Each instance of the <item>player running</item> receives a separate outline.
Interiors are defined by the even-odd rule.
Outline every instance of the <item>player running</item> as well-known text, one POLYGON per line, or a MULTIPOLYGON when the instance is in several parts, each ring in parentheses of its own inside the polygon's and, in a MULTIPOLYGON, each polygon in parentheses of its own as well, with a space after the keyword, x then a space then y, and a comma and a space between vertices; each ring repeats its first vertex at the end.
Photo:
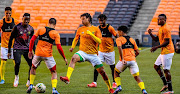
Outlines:
POLYGON ((53 57, 52 52, 52 47, 54 40, 59 52, 62 56, 67 66, 67 62, 68 63, 63 51, 62 47, 61 46, 60 40, 60 36, 58 32, 54 29, 56 25, 56 20, 55 18, 51 18, 49 19, 49 23, 48 26, 50 27, 45 27, 38 30, 33 36, 30 42, 29 54, 29 58, 31 59, 33 55, 32 49, 35 41, 38 36, 39 38, 39 40, 36 48, 35 55, 33 58, 32 63, 32 67, 30 73, 30 85, 28 89, 27 88, 27 93, 31 93, 31 91, 33 87, 34 80, 35 78, 36 70, 41 61, 44 60, 47 66, 51 72, 52 76, 51 79, 52 85, 53 91, 52 89, 52 94, 59 94, 57 90, 56 91, 57 81, 57 76, 56 67, 56 63, 53 57))
MULTIPOLYGON (((28 74, 30 71, 32 63, 32 59, 29 59, 28 57, 29 43, 30 37, 32 37, 34 33, 34 31, 33 27, 29 25, 30 19, 30 14, 28 13, 24 13, 23 18, 23 19, 22 23, 20 23, 13 28, 9 41, 8 48, 8 57, 12 56, 11 55, 11 48, 13 39, 15 39, 13 47, 13 54, 15 62, 15 77, 13 86, 16 87, 18 86, 19 82, 19 71, 21 60, 21 55, 23 55, 29 66, 29 70, 28 74)), ((29 86, 29 77, 28 75, 28 80, 26 84, 26 86, 29 86)))
MULTIPOLYGON (((100 58, 101 62, 105 62, 106 64, 110 66, 112 74, 113 81, 112 88, 117 88, 116 84, 114 80, 114 76, 115 60, 114 44, 114 42, 112 36, 112 35, 116 37, 114 38, 117 38, 117 34, 115 30, 111 25, 107 24, 106 23, 107 18, 106 15, 102 14, 101 13, 98 17, 98 18, 100 25, 97 27, 101 30, 102 36, 102 42, 99 46, 98 57, 100 58)), ((98 75, 98 72, 95 68, 94 73, 94 81, 90 84, 88 84, 88 87, 97 87, 97 83, 96 83, 98 75)))
POLYGON ((170 71, 171 66, 172 62, 172 59, 174 55, 174 46, 172 41, 170 28, 166 23, 166 19, 167 19, 165 14, 160 14, 158 17, 158 25, 162 26, 159 29, 157 36, 154 36, 152 33, 152 29, 149 29, 148 32, 152 38, 153 40, 158 41, 159 39, 160 45, 156 46, 151 48, 151 52, 153 52, 157 50, 159 48, 161 48, 161 53, 156 60, 155 65, 154 63, 154 68, 157 72, 164 84, 163 88, 159 91, 161 92, 165 91, 167 89, 169 90, 166 92, 164 92, 165 94, 174 93, 173 89, 172 88, 171 76, 170 71), (161 66, 163 67, 163 71, 161 70, 161 66), (165 72, 165 77, 164 75, 165 72), (164 70, 164 74, 163 72, 164 70))
POLYGON ((116 41, 117 46, 119 51, 120 56, 119 58, 119 62, 116 64, 114 76, 115 76, 115 80, 117 84, 118 87, 117 88, 114 93, 115 94, 116 94, 122 90, 121 86, 121 82, 120 73, 122 73, 127 67, 131 70, 130 71, 134 78, 137 82, 142 91, 143 94, 147 94, 146 90, 145 89, 144 83, 141 79, 139 75, 139 69, 137 64, 136 59, 135 57, 139 55, 138 47, 136 43, 133 38, 132 38, 128 36, 127 37, 128 29, 126 26, 121 26, 118 28, 118 32, 121 37, 117 38, 116 41))
MULTIPOLYGON (((9 40, 11 33, 13 27, 18 24, 18 21, 11 17, 12 12, 12 8, 10 7, 6 7, 5 10, 5 19, 4 17, 1 21, 0 19, 0 23, 1 39, 1 64, 0 68, 1 80, 0 84, 4 84, 5 82, 4 73, 5 75, 5 69, 8 57, 7 58, 8 52, 8 46, 9 40)), ((15 59, 13 57, 13 46, 11 46, 11 52, 12 50, 11 54, 12 54, 10 58, 8 59, 15 59)), ((15 64, 14 60, 13 61, 14 65, 15 64)))
POLYGON ((68 68, 66 77, 64 77, 60 76, 60 79, 66 83, 68 84, 70 82, 70 78, 75 66, 76 61, 77 62, 80 62, 89 61, 96 69, 102 76, 104 80, 108 87, 109 92, 111 93, 115 92, 114 91, 111 86, 110 81, 107 76, 104 70, 103 65, 97 55, 98 51, 97 50, 98 43, 100 45, 102 36, 100 30, 96 27, 91 25, 92 21, 91 15, 89 13, 85 13, 80 16, 80 17, 82 21, 83 26, 78 29, 75 37, 73 41, 72 45, 70 49, 70 52, 72 52, 76 45, 80 37, 80 42, 79 51, 75 53, 71 59, 70 63, 68 68))

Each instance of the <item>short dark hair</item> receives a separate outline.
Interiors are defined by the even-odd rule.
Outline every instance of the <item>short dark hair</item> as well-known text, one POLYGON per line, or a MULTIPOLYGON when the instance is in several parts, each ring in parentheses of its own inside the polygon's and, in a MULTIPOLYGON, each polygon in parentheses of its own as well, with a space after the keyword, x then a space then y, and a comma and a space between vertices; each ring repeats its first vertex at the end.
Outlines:
POLYGON ((79 17, 86 16, 84 17, 89 18, 89 22, 92 23, 92 18, 90 14, 89 13, 85 13, 83 14, 79 17))
POLYGON ((100 14, 98 17, 98 19, 105 20, 107 20, 107 16, 104 14, 100 14))
POLYGON ((9 10, 12 11, 12 8, 11 7, 7 7, 6 6, 5 11, 9 10))
POLYGON ((126 26, 119 26, 117 30, 120 31, 122 31, 127 34, 128 32, 128 27, 126 26))
POLYGON ((49 20, 49 24, 57 25, 56 24, 56 19, 54 18, 50 18, 49 20))
POLYGON ((24 13, 23 17, 26 16, 30 16, 30 14, 28 13, 24 13))
POLYGON ((165 14, 159 14, 158 18, 160 16, 164 16, 166 20, 167 18, 165 14))

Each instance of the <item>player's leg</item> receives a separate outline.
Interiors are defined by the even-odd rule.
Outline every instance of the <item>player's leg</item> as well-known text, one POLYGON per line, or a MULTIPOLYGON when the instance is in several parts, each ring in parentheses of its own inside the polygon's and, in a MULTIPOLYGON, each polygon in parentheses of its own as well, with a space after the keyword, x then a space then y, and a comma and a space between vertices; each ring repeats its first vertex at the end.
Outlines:
POLYGON ((165 91, 168 87, 166 79, 163 72, 161 68, 162 62, 161 58, 162 56, 163 55, 159 55, 155 62, 154 67, 154 68, 160 77, 163 82, 164 85, 160 91, 160 92, 165 91))
POLYGON ((19 82, 19 77, 18 73, 19 75, 19 71, 21 60, 21 55, 24 53, 20 50, 18 50, 14 49, 13 54, 15 62, 15 68, 14 66, 15 72, 15 77, 13 86, 16 87, 18 86, 19 82))
POLYGON ((110 65, 110 67, 112 75, 113 80, 112 87, 113 88, 117 88, 117 86, 114 79, 114 75, 115 61, 115 52, 113 51, 114 52, 105 53, 104 57, 105 55, 105 61, 107 65, 110 65))
POLYGON ((141 79, 139 75, 139 69, 137 63, 134 61, 128 61, 129 65, 130 65, 129 68, 131 73, 136 81, 137 81, 138 85, 142 91, 143 94, 147 94, 147 91, 145 90, 145 86, 143 81, 141 79))
POLYGON ((41 61, 41 57, 39 56, 34 55, 36 56, 33 57, 32 64, 30 72, 30 84, 27 90, 27 93, 31 93, 33 86, 33 85, 35 78, 36 74, 36 70, 41 61))
POLYGON ((61 80, 67 84, 69 84, 71 75, 74 70, 75 64, 76 62, 81 61, 81 62, 85 60, 83 56, 84 53, 81 51, 79 51, 73 55, 70 62, 67 72, 66 76, 64 77, 60 76, 60 80, 61 80))
POLYGON ((162 58, 162 64, 165 75, 167 81, 168 87, 168 92, 173 92, 172 86, 171 79, 170 69, 172 64, 172 60, 174 53, 169 54, 163 55, 162 54, 161 60, 162 58))
POLYGON ((23 55, 25 59, 29 66, 28 79, 26 84, 27 88, 30 84, 30 72, 32 64, 32 59, 29 59, 28 54, 28 50, 23 52, 25 53, 23 55))
POLYGON ((114 71, 114 75, 115 81, 117 85, 117 87, 114 93, 115 94, 116 94, 121 91, 122 91, 121 82, 120 73, 122 73, 127 67, 127 63, 125 66, 120 60, 116 65, 114 71))
MULTIPOLYGON (((94 78, 92 83, 87 85, 89 87, 97 87, 97 78, 99 73, 98 72, 95 68, 94 70, 94 78)), ((101 62, 105 62, 104 59, 104 57, 103 52, 98 51, 98 56, 101 61, 101 62)))

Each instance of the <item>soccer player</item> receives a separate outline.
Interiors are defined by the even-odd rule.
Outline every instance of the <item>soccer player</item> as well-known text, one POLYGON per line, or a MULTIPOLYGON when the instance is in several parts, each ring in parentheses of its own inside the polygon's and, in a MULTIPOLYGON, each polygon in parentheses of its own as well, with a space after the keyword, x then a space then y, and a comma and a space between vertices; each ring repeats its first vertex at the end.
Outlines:
POLYGON ((60 76, 60 79, 66 83, 68 84, 70 82, 70 78, 75 66, 76 61, 77 62, 80 62, 89 61, 96 69, 102 76, 104 80, 108 87, 109 92, 111 93, 115 92, 114 91, 111 86, 110 81, 107 76, 104 70, 103 65, 97 55, 98 51, 97 50, 98 43, 100 45, 102 36, 100 30, 96 27, 91 25, 92 21, 91 15, 89 13, 85 13, 80 16, 80 17, 82 21, 83 26, 78 29, 75 37, 72 43, 72 45, 70 49, 70 52, 72 52, 76 45, 80 37, 80 42, 79 51, 75 53, 71 59, 70 63, 68 68, 66 77, 64 77, 60 76))
POLYGON ((153 52, 157 50, 159 48, 161 48, 161 53, 156 60, 155 64, 154 65, 154 69, 155 69, 162 80, 164 84, 163 88, 159 91, 161 92, 166 91, 164 90, 168 89, 168 91, 164 93, 174 93, 173 89, 172 88, 171 77, 170 70, 172 62, 172 59, 174 55, 174 46, 172 41, 170 27, 167 25, 166 20, 167 19, 165 14, 160 14, 158 17, 158 25, 162 26, 159 29, 157 36, 154 36, 152 33, 152 29, 149 29, 148 32, 152 38, 153 40, 158 41, 159 39, 160 45, 156 46, 151 48, 151 52, 153 52), (161 70, 161 66, 163 67, 163 71, 161 70), (164 74, 163 72, 164 70, 164 74), (164 75, 165 73, 165 77, 164 75))
MULTIPOLYGON (((4 17, 1 21, 0 19, 0 23, 1 39, 1 64, 0 68, 1 80, 0 84, 4 84, 5 82, 4 76, 5 72, 5 68, 8 57, 7 58, 8 50, 8 46, 9 40, 11 33, 13 27, 18 24, 18 21, 11 17, 12 12, 12 8, 10 7, 6 7, 5 10, 5 19, 4 17)), ((12 56, 8 59, 13 59, 13 52, 12 51, 12 56)), ((13 50, 12 46, 11 49, 12 50, 13 50)), ((14 60, 13 61, 13 63, 15 63, 14 60)))
POLYGON ((54 41, 55 41, 57 48, 59 52, 62 56, 67 66, 67 62, 68 63, 63 51, 62 47, 61 46, 60 40, 60 36, 58 32, 54 29, 56 25, 56 19, 54 18, 50 18, 49 21, 48 27, 45 27, 38 30, 33 36, 30 42, 29 54, 29 58, 31 59, 33 55, 32 49, 35 41, 38 36, 39 38, 39 40, 36 48, 35 55, 33 58, 32 63, 32 67, 30 73, 30 85, 27 91, 27 93, 31 93, 31 91, 33 87, 33 83, 35 78, 36 70, 36 69, 41 61, 44 60, 47 66, 51 72, 52 76, 51 79, 52 85, 53 91, 52 89, 52 94, 59 94, 57 90, 56 91, 57 81, 57 76, 56 67, 56 63, 53 57, 52 52, 52 46, 54 41))
MULTIPOLYGON (((34 33, 34 31, 33 27, 29 25, 30 19, 30 14, 28 13, 24 13, 22 20, 23 20, 22 23, 20 23, 13 28, 9 41, 8 48, 8 57, 12 56, 11 55, 11 49, 10 51, 12 44, 12 40, 15 39, 13 47, 13 54, 15 62, 15 77, 13 86, 16 87, 18 86, 19 80, 19 74, 18 76, 21 60, 21 55, 23 55, 29 66, 29 74, 30 72, 30 71, 32 63, 32 59, 30 59, 28 58, 29 42, 30 38, 34 33)), ((29 82, 29 77, 28 75, 28 79, 26 85, 27 86, 29 86, 30 80, 29 82)))
POLYGON ((143 94, 147 94, 147 93, 145 89, 144 83, 141 79, 139 75, 139 69, 137 64, 136 59, 135 57, 139 55, 138 47, 134 39, 128 36, 127 37, 128 29, 126 26, 121 26, 118 28, 118 32, 121 37, 117 38, 116 41, 117 46, 119 51, 120 56, 119 58, 119 62, 116 64, 114 76, 115 76, 115 80, 117 84, 118 87, 117 88, 114 93, 115 94, 116 94, 122 90, 121 86, 121 82, 120 73, 122 73, 127 67, 131 70, 130 71, 134 78, 137 82, 142 91, 143 94))
MULTIPOLYGON (((114 80, 114 76, 115 60, 114 44, 114 42, 112 36, 112 35, 116 37, 114 38, 117 38, 117 34, 115 30, 111 25, 107 24, 106 23, 107 18, 106 15, 102 14, 101 13, 98 17, 98 18, 100 25, 98 26, 102 34, 102 42, 99 46, 98 57, 100 58, 101 62, 105 62, 106 64, 110 66, 112 74, 113 81, 112 88, 117 88, 116 84, 114 80)), ((97 87, 97 83, 96 83, 98 75, 98 72, 95 68, 94 73, 94 81, 90 84, 88 84, 88 87, 97 87)))

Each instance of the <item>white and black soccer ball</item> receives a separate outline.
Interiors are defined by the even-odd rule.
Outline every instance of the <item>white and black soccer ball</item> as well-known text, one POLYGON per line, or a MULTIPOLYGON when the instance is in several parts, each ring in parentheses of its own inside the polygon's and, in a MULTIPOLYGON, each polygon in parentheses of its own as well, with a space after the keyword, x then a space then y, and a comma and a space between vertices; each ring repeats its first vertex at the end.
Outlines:
POLYGON ((38 83, 35 87, 36 92, 39 93, 44 93, 46 89, 46 86, 42 83, 38 83))

